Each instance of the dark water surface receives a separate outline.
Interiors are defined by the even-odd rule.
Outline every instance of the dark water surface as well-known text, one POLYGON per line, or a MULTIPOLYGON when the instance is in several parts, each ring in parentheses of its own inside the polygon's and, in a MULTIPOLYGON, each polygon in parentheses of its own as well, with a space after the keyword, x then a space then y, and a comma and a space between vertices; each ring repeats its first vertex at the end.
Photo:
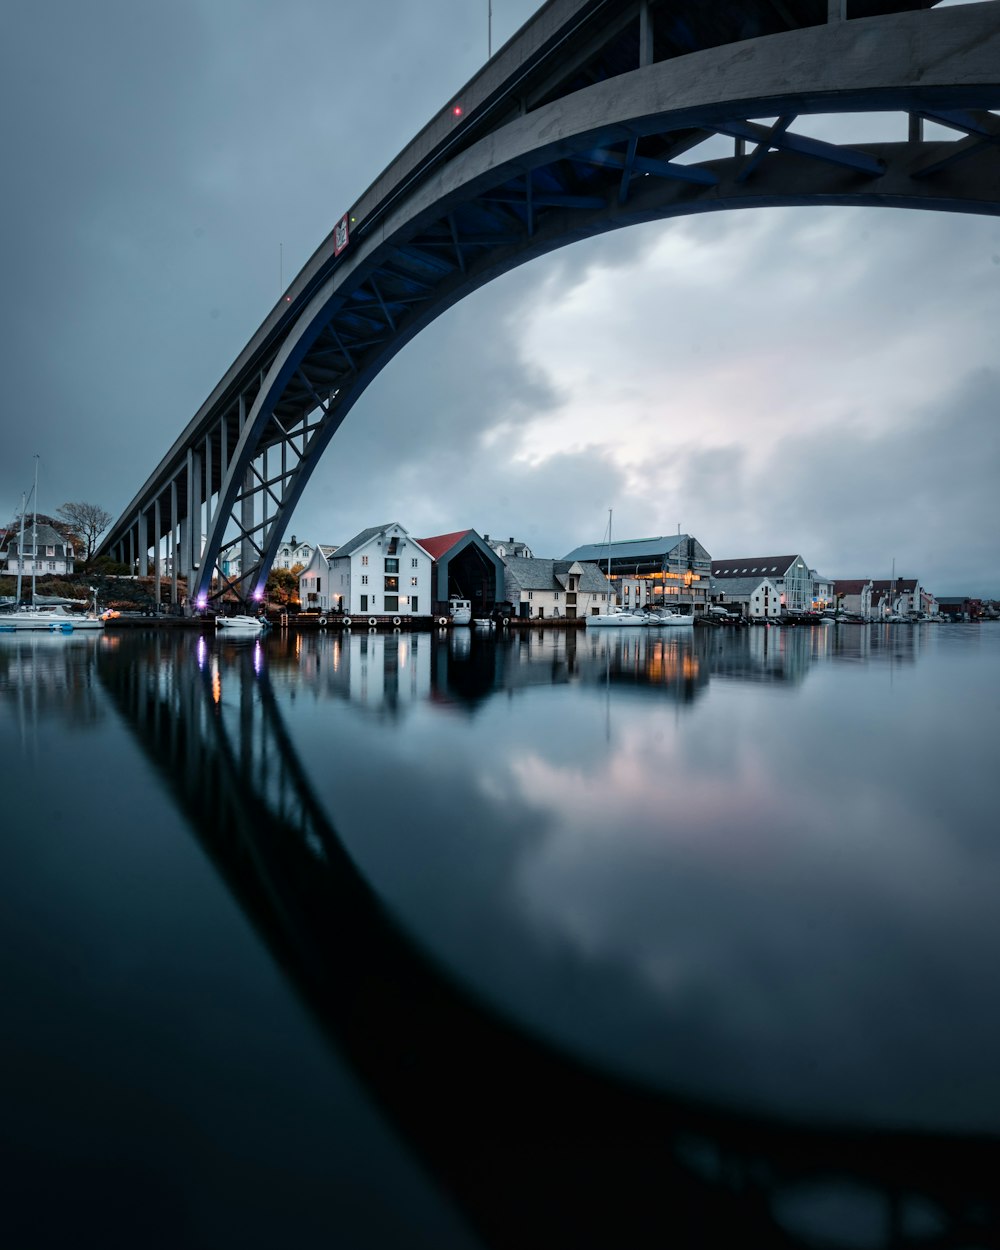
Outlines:
POLYGON ((1000 821, 997 816, 1000 624, 598 633, 277 635, 243 643, 182 631, 108 633, 103 638, 0 636, 0 742, 5 776, 0 862, 3 1244, 14 1246, 544 1247, 745 1244, 897 1245, 967 1226, 993 1245, 1000 1124, 1000 821))

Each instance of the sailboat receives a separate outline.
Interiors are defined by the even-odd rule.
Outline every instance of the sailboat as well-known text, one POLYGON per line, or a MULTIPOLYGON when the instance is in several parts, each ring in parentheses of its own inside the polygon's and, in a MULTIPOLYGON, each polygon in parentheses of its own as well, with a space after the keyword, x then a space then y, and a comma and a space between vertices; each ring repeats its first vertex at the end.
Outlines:
MULTIPOLYGON (((38 459, 36 455, 35 479, 32 491, 33 502, 32 547, 32 584, 30 605, 21 605, 13 612, 0 616, 0 632, 44 631, 62 633, 73 633, 80 630, 99 630, 104 628, 105 620, 97 611, 96 591, 91 611, 84 613, 67 612, 67 607, 86 602, 58 596, 38 596, 35 589, 38 558, 37 486, 38 482, 38 459)), ((18 554, 17 596, 20 601, 24 551, 24 527, 26 500, 22 497, 18 554)))
MULTIPOLYGON (((623 608, 613 607, 607 615, 592 615, 585 618, 587 628, 602 628, 645 627, 648 623, 647 617, 623 608)), ((609 508, 608 536, 607 577, 610 584, 611 578, 611 544, 612 510, 609 508)))

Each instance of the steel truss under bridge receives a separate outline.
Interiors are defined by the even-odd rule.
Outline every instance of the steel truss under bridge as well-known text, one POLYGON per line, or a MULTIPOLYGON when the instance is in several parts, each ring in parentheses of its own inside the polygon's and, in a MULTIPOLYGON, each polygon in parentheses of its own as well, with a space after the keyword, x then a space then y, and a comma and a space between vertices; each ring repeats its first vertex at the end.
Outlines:
POLYGON ((761 206, 864 205, 994 214, 1000 210, 1000 92, 1000 0, 937 10, 926 0, 551 0, 417 136, 343 216, 112 529, 98 551, 170 584, 174 602, 183 577, 192 603, 233 591, 244 602, 260 594, 293 510, 329 441, 367 386, 400 349, 446 309, 504 272, 573 241, 629 225, 708 211, 761 206), (829 115, 882 114, 890 140, 875 143, 835 142, 829 115), (219 553, 236 543, 241 556, 238 576, 226 577, 219 553))

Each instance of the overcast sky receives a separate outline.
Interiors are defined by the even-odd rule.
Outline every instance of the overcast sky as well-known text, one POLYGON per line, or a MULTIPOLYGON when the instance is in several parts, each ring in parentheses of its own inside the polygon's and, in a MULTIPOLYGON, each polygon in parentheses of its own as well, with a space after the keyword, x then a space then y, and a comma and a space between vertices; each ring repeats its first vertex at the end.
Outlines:
MULTIPOLYGON (((915 576, 938 593, 1000 594, 998 315, 1000 311, 1000 219, 876 210, 800 209, 719 214, 638 228, 576 245, 506 276, 450 311, 404 350, 356 405, 313 477, 288 530, 313 542, 340 543, 368 525, 396 519, 417 536, 465 528, 527 539, 537 555, 555 556, 602 537, 612 508, 616 538, 692 532, 715 557, 799 553, 827 576, 915 576)), ((40 456, 39 509, 51 513, 68 500, 98 503, 118 516, 345 208, 487 58, 487 0, 395 0, 349 5, 337 0, 8 0, 0 49, 4 184, 1 206, 6 261, 0 514, 14 515, 40 456)), ((535 11, 533 0, 492 0, 494 51, 535 11)))

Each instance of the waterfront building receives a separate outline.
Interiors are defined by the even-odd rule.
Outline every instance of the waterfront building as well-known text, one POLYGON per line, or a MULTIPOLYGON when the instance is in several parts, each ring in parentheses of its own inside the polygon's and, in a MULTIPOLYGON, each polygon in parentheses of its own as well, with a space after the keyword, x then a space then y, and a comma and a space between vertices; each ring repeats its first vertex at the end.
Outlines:
POLYGON ((336 600, 331 598, 331 576, 330 561, 334 553, 339 549, 336 545, 317 544, 311 549, 311 555, 306 565, 300 572, 298 580, 300 605, 304 611, 324 613, 334 610, 336 600))
POLYGON ((746 618, 766 620, 779 617, 782 612, 780 590, 771 580, 759 577, 710 579, 710 592, 711 602, 732 612, 736 611, 746 618))
POLYGON ((873 580, 872 602, 873 616, 878 619, 892 615, 917 615, 921 609, 921 593, 918 579, 895 579, 873 580))
MULTIPOLYGON (((304 568, 308 566, 312 558, 314 550, 313 545, 299 539, 293 534, 290 538, 282 541, 275 556, 272 568, 288 570, 300 565, 304 568)), ((241 572, 242 540, 237 540, 220 550, 218 565, 223 576, 229 579, 238 578, 241 572)))
POLYGON ((489 534, 483 534, 483 541, 502 559, 512 556, 528 558, 533 558, 533 553, 526 543, 517 540, 512 536, 505 540, 491 539, 489 534))
POLYGON ((470 601, 473 618, 488 618, 498 603, 505 598, 505 568, 503 559, 496 549, 474 530, 467 529, 417 540, 422 548, 430 554, 434 562, 432 601, 428 608, 435 616, 448 615, 450 600, 454 598, 470 601))
POLYGON ((330 608, 354 617, 380 616, 401 617, 430 615, 432 596, 432 557, 399 522, 391 522, 363 530, 337 549, 328 561, 330 573, 329 598, 330 608))
POLYGON ((866 620, 871 619, 873 610, 872 603, 873 583, 872 579, 836 579, 833 583, 834 604, 842 614, 859 616, 866 620))
POLYGON ((703 613, 709 604, 709 587, 713 564, 709 554, 696 538, 686 534, 582 545, 567 554, 565 560, 594 563, 602 570, 609 570, 617 602, 623 606, 635 608, 654 606, 698 614, 703 613))
MULTIPOLYGON (((801 555, 785 555, 731 558, 711 561, 711 576, 716 581, 729 578, 766 577, 778 588, 783 611, 804 612, 812 610, 815 595, 813 573, 801 555)), ((823 579, 825 585, 829 585, 828 579, 823 579)))
POLYGON ((522 619, 573 619, 596 615, 605 615, 613 608, 615 601, 613 585, 595 563, 567 558, 560 560, 508 556, 505 561, 506 599, 512 603, 518 617, 522 619))
POLYGON ((19 530, 11 530, 7 536, 7 545, 2 554, 2 571, 9 576, 17 576, 19 572, 24 576, 56 576, 73 574, 75 567, 75 555, 72 543, 48 523, 39 523, 36 527, 25 522, 22 547, 19 530))

